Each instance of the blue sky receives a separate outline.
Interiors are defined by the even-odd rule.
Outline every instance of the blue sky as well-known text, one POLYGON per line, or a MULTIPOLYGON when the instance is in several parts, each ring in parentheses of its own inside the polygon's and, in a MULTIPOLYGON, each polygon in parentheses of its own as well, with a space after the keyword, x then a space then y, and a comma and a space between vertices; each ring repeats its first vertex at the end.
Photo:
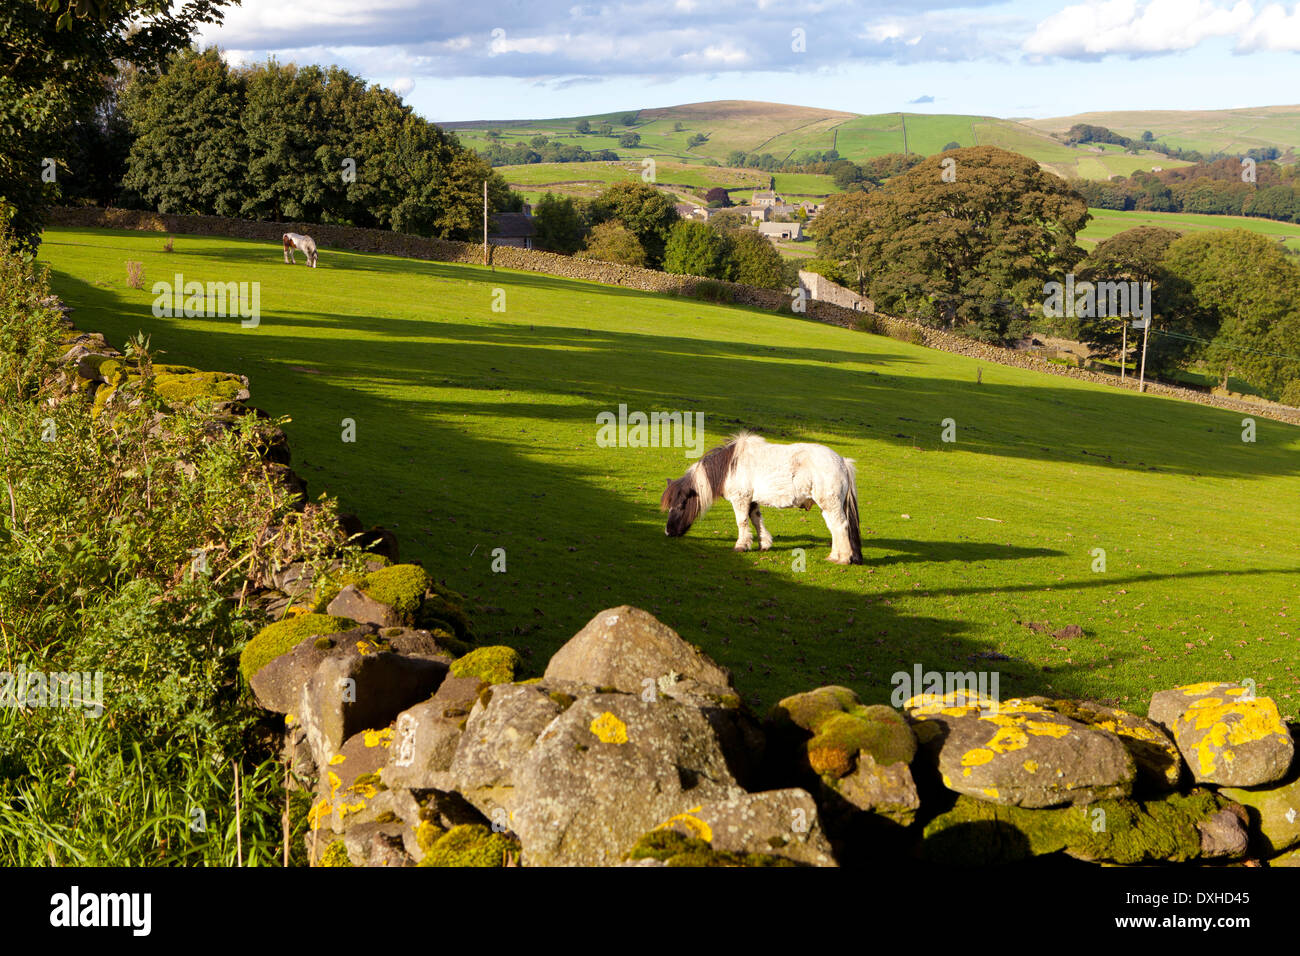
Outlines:
POLYGON ((435 121, 557 117, 721 99, 765 100, 863 113, 909 111, 1040 117, 1116 109, 1211 109, 1292 103, 1300 99, 1300 5, 1242 0, 1026 0, 955 3, 933 0, 910 3, 833 0, 525 0, 458 3, 411 0, 247 0, 227 11, 225 24, 202 33, 201 44, 220 46, 232 62, 256 62, 272 55, 283 62, 336 64, 400 92, 419 113, 435 121))

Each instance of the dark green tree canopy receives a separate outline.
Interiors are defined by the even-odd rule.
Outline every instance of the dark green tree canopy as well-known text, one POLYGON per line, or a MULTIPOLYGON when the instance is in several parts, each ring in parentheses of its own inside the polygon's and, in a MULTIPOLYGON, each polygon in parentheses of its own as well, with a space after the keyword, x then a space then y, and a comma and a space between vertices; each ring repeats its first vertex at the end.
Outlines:
POLYGON ((1005 341, 1020 337, 1029 327, 1031 314, 1041 304, 1044 282, 1072 267, 1083 255, 1073 240, 1089 216, 1085 205, 1064 180, 1040 169, 1035 161, 990 145, 962 149, 927 158, 870 193, 849 193, 831 197, 816 223, 819 253, 844 263, 881 308, 990 341, 1005 341))

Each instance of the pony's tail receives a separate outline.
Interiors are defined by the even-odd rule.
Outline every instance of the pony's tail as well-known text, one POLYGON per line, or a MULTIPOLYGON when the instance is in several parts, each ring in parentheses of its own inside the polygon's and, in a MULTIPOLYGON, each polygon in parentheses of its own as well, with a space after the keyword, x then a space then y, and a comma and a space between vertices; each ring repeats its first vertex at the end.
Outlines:
POLYGON ((849 539, 851 550, 850 564, 863 564, 860 534, 859 510, 856 486, 856 474, 855 461, 851 459, 845 459, 849 479, 848 486, 843 505, 843 509, 847 519, 849 539))

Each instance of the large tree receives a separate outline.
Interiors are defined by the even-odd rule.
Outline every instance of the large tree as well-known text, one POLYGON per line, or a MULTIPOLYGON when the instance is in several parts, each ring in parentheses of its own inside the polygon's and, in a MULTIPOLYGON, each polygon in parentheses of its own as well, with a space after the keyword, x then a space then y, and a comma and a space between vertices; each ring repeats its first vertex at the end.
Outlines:
POLYGON ((730 243, 726 234, 711 229, 702 222, 684 220, 676 223, 671 229, 664 255, 664 270, 671 273, 722 279, 732 279, 734 266, 730 254, 730 243))
POLYGON ((233 75, 215 49, 200 53, 187 48, 174 55, 166 70, 157 74, 141 72, 124 92, 123 109, 135 136, 129 152, 125 186, 135 192, 148 206, 164 213, 239 216, 244 202, 248 150, 241 115, 245 103, 242 78, 233 75))
POLYGON ((571 197, 561 196, 548 192, 534 205, 533 214, 536 231, 535 243, 542 249, 570 255, 581 248, 587 229, 581 210, 571 197))
POLYGON ((174 51, 187 45, 191 34, 202 24, 220 22, 226 0, 182 0, 176 3, 161 3, 156 0, 8 0, 0 6, 0 224, 8 222, 19 244, 33 248, 38 244, 44 205, 57 197, 57 184, 42 181, 50 159, 68 175, 85 174, 68 166, 75 124, 92 121, 122 66, 132 64, 155 69, 174 51))
POLYGON ((1288 382, 1300 377, 1300 361, 1293 357, 1300 352, 1300 270, 1278 243, 1260 234, 1237 229, 1186 235, 1170 245, 1164 263, 1170 272, 1187 282, 1200 305, 1213 312, 1218 328, 1205 352, 1206 364, 1226 388, 1230 374, 1238 376, 1268 394, 1277 396, 1288 382))
POLYGON ((816 222, 819 252, 846 263, 879 307, 935 326, 954 329, 983 340, 1004 341, 1022 336, 1043 296, 1043 283, 1073 266, 1083 256, 1074 239, 1089 217, 1084 203, 1061 178, 1044 171, 1033 160, 990 145, 961 149, 928 158, 871 192, 832 198, 816 222))
POLYGON ((655 269, 661 265, 669 232, 679 219, 673 200, 664 192, 640 181, 627 181, 613 184, 602 192, 592 205, 593 221, 597 223, 616 219, 634 233, 645 252, 648 264, 655 269))
MULTIPOLYGON (((1076 270, 1079 281, 1139 283, 1139 291, 1145 283, 1150 283, 1151 334, 1147 338, 1145 366, 1148 375, 1158 375, 1184 365, 1200 351, 1198 340, 1214 333, 1212 315, 1197 302, 1190 285, 1185 279, 1170 272, 1164 261, 1170 247, 1181 236, 1177 231, 1156 227, 1136 227, 1101 241, 1076 270)), ((1127 342, 1130 349, 1140 346, 1142 332, 1131 327, 1131 316, 1078 318, 1077 337, 1088 344, 1094 357, 1118 358, 1125 338, 1124 325, 1128 323, 1127 342)))

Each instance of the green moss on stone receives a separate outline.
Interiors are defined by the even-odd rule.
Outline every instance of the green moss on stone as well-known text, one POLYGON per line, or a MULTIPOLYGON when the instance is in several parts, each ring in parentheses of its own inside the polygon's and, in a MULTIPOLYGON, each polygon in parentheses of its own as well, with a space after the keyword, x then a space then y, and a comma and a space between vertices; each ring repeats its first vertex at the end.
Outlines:
POLYGON ((426 820, 420 820, 415 829, 416 842, 422 853, 429 854, 437 842, 447 831, 433 822, 426 820))
POLYGON ((400 564, 382 568, 366 575, 359 586, 362 591, 373 599, 392 607, 403 615, 414 615, 420 607, 430 581, 427 571, 415 564, 400 564))
POLYGON ((507 854, 519 853, 519 844, 504 833, 495 832, 483 824, 463 824, 454 827, 438 839, 420 862, 419 866, 442 867, 500 867, 505 865, 507 854))
POLYGON ((250 680, 254 674, 271 661, 289 651, 308 638, 347 630, 355 626, 355 622, 345 618, 319 614, 305 614, 286 618, 262 629, 242 650, 240 658, 240 669, 246 680, 250 680))
POLYGON ((339 839, 331 842, 322 855, 319 865, 325 867, 351 867, 352 865, 343 840, 339 839))
POLYGON ((768 718, 778 724, 791 723, 807 731, 816 732, 822 722, 837 714, 846 712, 860 703, 855 691, 841 686, 827 686, 784 698, 772 710, 768 718))
POLYGON ((317 613, 324 613, 329 605, 343 588, 350 585, 360 586, 364 582, 366 575, 361 573, 349 571, 335 571, 325 573, 316 584, 312 604, 312 610, 317 613))
POLYGON ((155 368, 154 390, 168 405, 195 405, 235 400, 245 388, 243 382, 235 376, 218 372, 201 372, 161 373, 155 368))
POLYGON ((929 822, 924 831, 922 852, 925 859, 968 865, 1011 862, 1063 851, 1079 859, 1132 865, 1152 861, 1185 861, 1199 857, 1201 844, 1197 824, 1211 818, 1224 804, 1215 794, 1198 789, 1185 796, 1176 794, 1157 800, 1140 801, 1128 799, 1103 800, 1080 807, 1032 809, 996 804, 966 796, 959 797, 953 809, 929 822))
POLYGON ((474 650, 453 662, 450 667, 450 673, 456 677, 476 677, 491 684, 509 683, 515 679, 516 671, 522 661, 518 652, 507 646, 489 646, 474 650))

